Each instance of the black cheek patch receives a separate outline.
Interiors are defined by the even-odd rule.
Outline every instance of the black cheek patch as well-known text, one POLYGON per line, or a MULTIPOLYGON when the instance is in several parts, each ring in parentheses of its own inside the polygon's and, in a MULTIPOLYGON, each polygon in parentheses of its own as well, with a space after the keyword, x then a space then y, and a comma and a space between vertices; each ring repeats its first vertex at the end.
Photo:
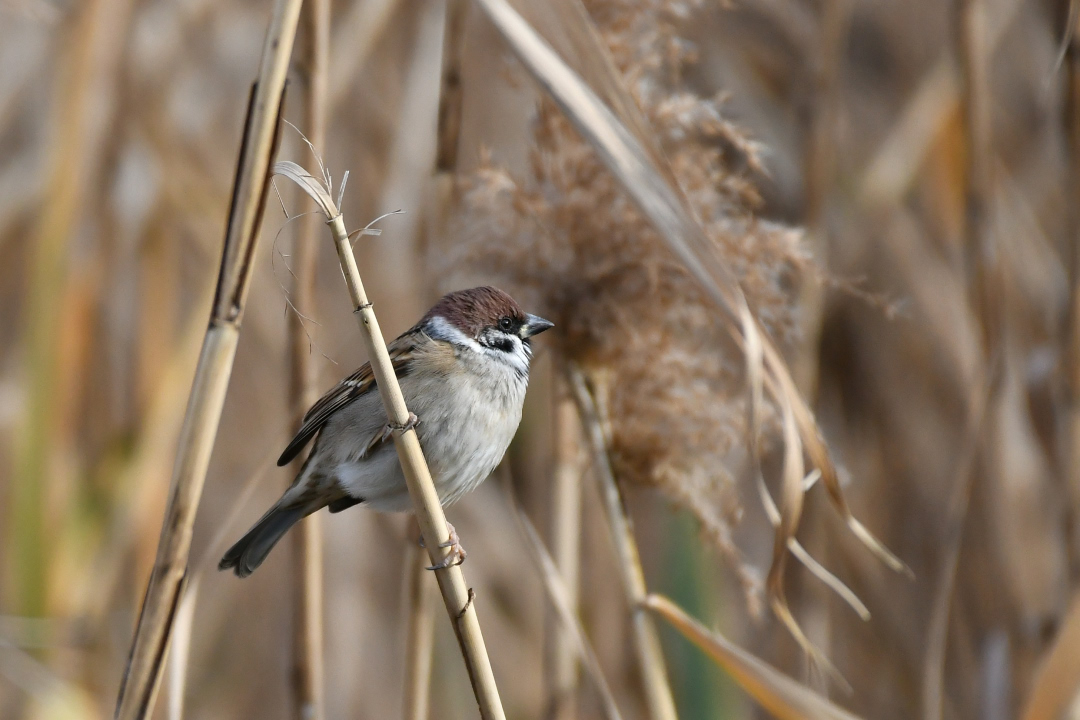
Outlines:
POLYGON ((514 342, 507 338, 496 338, 491 341, 491 347, 492 347, 506 353, 510 353, 514 352, 514 342))

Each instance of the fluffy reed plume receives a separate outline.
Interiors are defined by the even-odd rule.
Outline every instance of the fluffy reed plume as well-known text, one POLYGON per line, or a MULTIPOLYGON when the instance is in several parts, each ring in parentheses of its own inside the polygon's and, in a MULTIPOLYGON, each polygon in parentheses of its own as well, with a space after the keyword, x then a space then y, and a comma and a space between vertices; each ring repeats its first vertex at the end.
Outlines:
MULTIPOLYGON (((520 178, 486 160, 478 171, 462 178, 449 266, 492 277, 553 316, 562 333, 559 351, 587 371, 610 420, 615 470, 624 481, 659 486, 671 499, 697 516, 707 536, 734 561, 748 590, 759 584, 731 541, 731 528, 741 512, 731 475, 724 469, 742 443, 745 426, 743 359, 705 296, 591 149, 549 100, 539 105, 528 172, 520 178)), ((687 8, 684 3, 604 0, 586 3, 631 90, 657 133, 679 179, 721 256, 735 272, 758 316, 780 346, 790 345, 795 333, 794 288, 805 260, 798 231, 754 218, 758 196, 748 176, 762 170, 757 147, 721 116, 718 99, 701 98, 686 89, 680 78, 685 65, 693 60, 693 48, 676 32, 687 8)))

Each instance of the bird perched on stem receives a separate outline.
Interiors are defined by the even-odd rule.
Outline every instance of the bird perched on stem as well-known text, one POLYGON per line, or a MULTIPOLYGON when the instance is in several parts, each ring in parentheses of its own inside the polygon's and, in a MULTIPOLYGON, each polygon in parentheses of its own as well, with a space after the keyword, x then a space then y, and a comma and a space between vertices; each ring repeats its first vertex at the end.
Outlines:
MULTIPOLYGON (((480 484, 500 462, 519 426, 532 353, 530 338, 552 327, 554 323, 524 312, 508 294, 493 287, 480 287, 446 294, 414 327, 389 344, 388 351, 442 505, 449 505, 480 484)), ((391 431, 369 362, 326 393, 305 415, 301 428, 277 461, 279 466, 289 463, 313 438, 314 446, 291 487, 223 557, 218 569, 233 569, 237 576, 246 577, 258 567, 281 537, 300 519, 327 506, 332 514, 359 504, 381 511, 406 511, 412 508, 405 479, 393 447, 391 431)), ((466 554, 449 523, 451 551, 439 567, 461 562, 466 554)))

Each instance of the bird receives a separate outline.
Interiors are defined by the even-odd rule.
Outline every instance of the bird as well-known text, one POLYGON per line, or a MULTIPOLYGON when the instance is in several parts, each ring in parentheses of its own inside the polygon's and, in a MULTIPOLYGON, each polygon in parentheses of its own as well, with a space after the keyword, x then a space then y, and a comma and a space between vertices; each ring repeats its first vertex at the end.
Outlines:
MULTIPOLYGON (((531 338, 555 326, 551 321, 525 312, 508 293, 488 285, 446 294, 411 328, 387 346, 410 416, 408 427, 414 426, 442 506, 448 506, 476 487, 497 467, 519 426, 532 356, 531 338)), ((301 519, 325 507, 335 514, 358 504, 381 512, 404 512, 413 509, 405 479, 392 443, 393 430, 382 404, 369 362, 334 386, 306 412, 298 432, 277 460, 280 467, 289 463, 314 439, 313 447, 291 485, 281 497, 221 559, 219 570, 231 569, 239 578, 247 577, 264 561, 276 543, 301 519)), ((466 554, 454 529, 448 522, 450 552, 434 569, 462 563, 466 554)))

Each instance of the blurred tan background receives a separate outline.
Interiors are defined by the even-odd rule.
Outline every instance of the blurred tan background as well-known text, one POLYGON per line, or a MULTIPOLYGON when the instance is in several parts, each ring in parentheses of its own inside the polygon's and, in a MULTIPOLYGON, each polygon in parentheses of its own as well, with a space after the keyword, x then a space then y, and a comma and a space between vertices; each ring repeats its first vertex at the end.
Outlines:
MULTIPOLYGON (((1067 624, 1080 578, 1080 343, 1079 308, 1080 55, 1073 44, 1076 3, 1008 0, 741 0, 734 2, 586 2, 624 72, 641 56, 681 54, 678 77, 640 60, 661 98, 718 97, 727 136, 713 161, 740 217, 801 228, 782 273, 765 252, 782 230, 724 230, 740 277, 772 282, 755 308, 779 307, 767 321, 820 421, 856 515, 914 570, 914 581, 889 572, 848 535, 819 488, 810 490, 799 538, 866 602, 873 618, 865 623, 800 566, 788 563, 787 594, 798 620, 852 687, 848 694, 816 673, 780 623, 755 609, 754 584, 767 572, 774 538, 739 451, 701 461, 726 481, 719 521, 707 531, 663 481, 629 482, 629 499, 650 589, 670 596, 704 623, 867 719, 1077 717, 1029 711, 1037 690, 1070 699, 1080 681, 1080 638, 1046 680, 1045 661, 1067 624), (973 6, 981 21, 974 50, 957 17, 973 6), (926 708, 937 677, 943 714, 926 708), (712 541, 729 529, 731 548, 712 541)), ((243 0, 2 0, 0 15, 0 718, 110 718, 135 618, 156 548, 177 437, 213 290, 246 104, 268 21, 268 4, 243 0)), ((552 292, 520 266, 493 274, 473 255, 498 253, 482 242, 459 253, 486 207, 457 192, 440 218, 441 188, 433 180, 446 1, 338 0, 333 2, 327 166, 337 181, 349 170, 344 207, 352 228, 400 208, 356 244, 359 264, 387 337, 403 332, 443 292, 473 281, 498 282, 562 324, 541 339, 521 430, 508 458, 517 497, 539 528, 549 528, 557 381, 552 365, 588 301, 552 292)), ((272 465, 293 429, 287 398, 288 256, 297 230, 273 195, 267 205, 240 347, 195 531, 191 571, 200 580, 190 628, 184 718, 289 718, 290 543, 244 583, 214 568, 224 542, 236 539, 292 478, 272 465)), ((411 521, 356 509, 324 520, 327 718, 400 717, 405 633, 405 556, 411 521)), ((466 567, 509 718, 546 718, 550 699, 543 669, 549 606, 498 479, 448 511, 470 552, 466 567)), ((537 168, 547 153, 569 152, 540 108, 540 92, 478 11, 465 6, 461 122, 456 168, 464 188, 490 167, 540 191, 567 188, 537 168)), ((615 561, 595 487, 584 472, 581 616, 625 718, 646 718, 615 561)), ((315 306, 302 308, 322 391, 365 361, 328 243, 319 251, 315 306)), ((661 635, 680 718, 767 717, 716 666, 666 626, 661 635)), ((455 640, 438 608, 431 718, 474 718, 475 708, 455 640)), ((291 75, 284 115, 302 129, 302 67, 291 75)), ((506 223, 487 230, 528 265, 532 249, 506 223)), ((295 131, 285 126, 279 158, 315 165, 295 131)), ((741 390, 715 396, 688 384, 694 406, 742 406, 741 390)), ((600 717, 598 698, 585 677, 575 702, 579 717, 600 717)), ((280 179, 281 200, 292 215, 314 209, 280 179)), ((154 717, 177 716, 169 673, 154 717)), ((663 144, 677 158, 682 140, 670 127, 663 144)), ((634 429, 662 444, 669 427, 634 429)), ((620 375, 623 394, 652 391, 620 375)))

